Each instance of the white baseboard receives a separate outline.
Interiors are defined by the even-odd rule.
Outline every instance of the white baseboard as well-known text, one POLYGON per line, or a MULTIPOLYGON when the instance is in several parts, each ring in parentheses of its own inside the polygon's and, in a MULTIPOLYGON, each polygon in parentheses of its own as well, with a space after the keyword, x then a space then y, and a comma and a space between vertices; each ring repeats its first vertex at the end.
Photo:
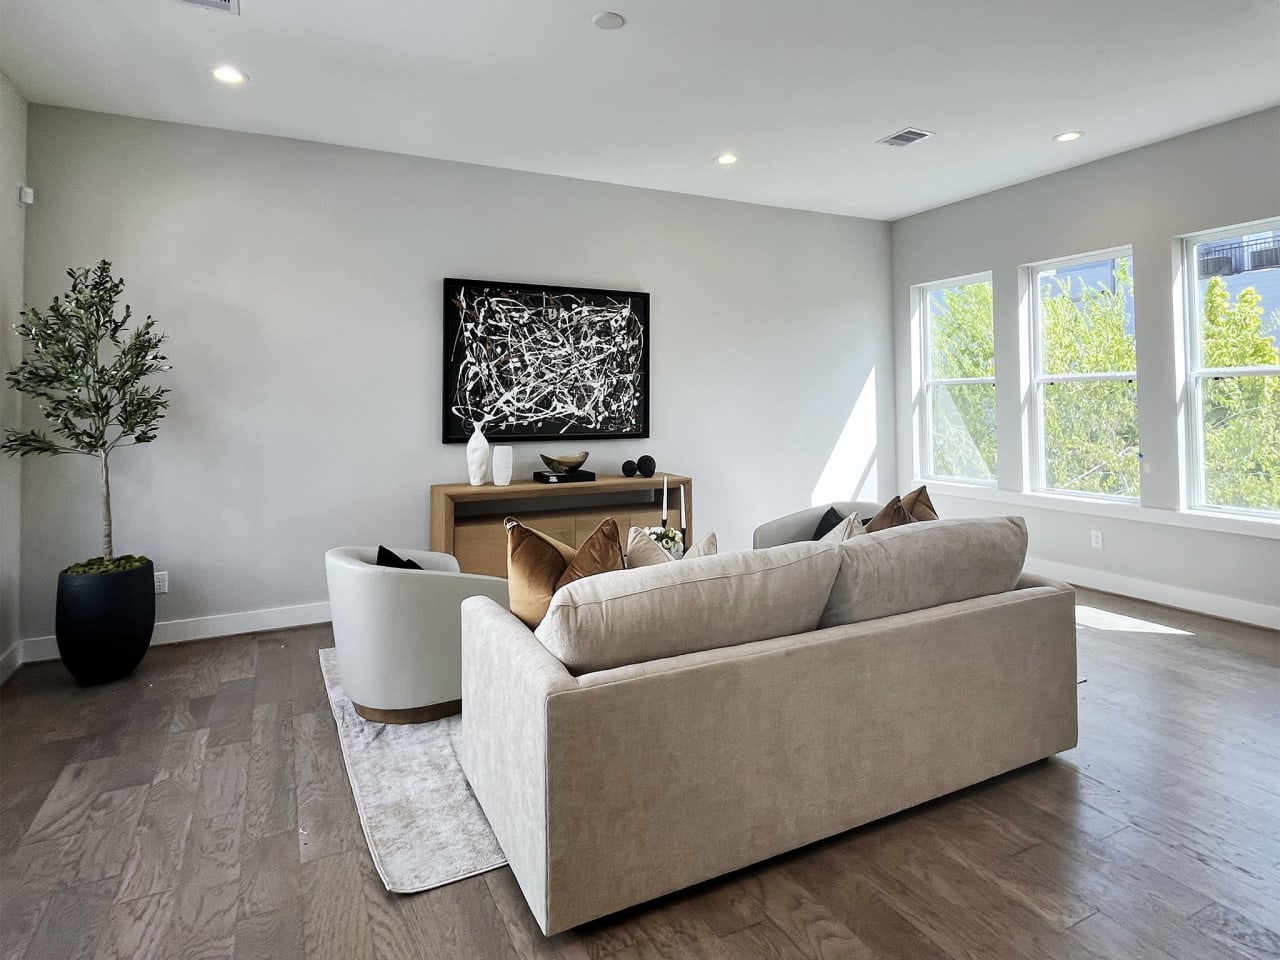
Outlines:
MULTIPOLYGON (((1129 596, 1183 609, 1280 630, 1280 607, 1198 591, 1028 556, 1025 567, 1030 572, 1094 589, 1129 596)), ((153 646, 326 622, 331 619, 328 602, 308 604, 205 617, 157 622, 152 641, 153 646)), ((22 663, 59 659, 55 640, 52 635, 27 639, 11 646, 0 658, 0 684, 22 663)))
POLYGON ((1029 572, 1093 589, 1137 598, 1178 608, 1273 629, 1280 629, 1280 607, 1106 572, 1068 564, 1028 557, 1026 561, 1026 568, 1029 572))
POLYGON ((0 657, 0 684, 7 680, 16 670, 21 662, 22 646, 20 642, 14 642, 0 657))
MULTIPOLYGON (((280 629, 326 622, 331 619, 328 602, 316 603, 205 617, 156 622, 151 645, 162 645, 260 631, 280 629)), ((21 643, 21 663, 59 659, 55 636, 29 638, 21 643)), ((0 660, 0 675, 5 662, 0 660)), ((11 655, 19 648, 15 645, 11 650, 11 655)))

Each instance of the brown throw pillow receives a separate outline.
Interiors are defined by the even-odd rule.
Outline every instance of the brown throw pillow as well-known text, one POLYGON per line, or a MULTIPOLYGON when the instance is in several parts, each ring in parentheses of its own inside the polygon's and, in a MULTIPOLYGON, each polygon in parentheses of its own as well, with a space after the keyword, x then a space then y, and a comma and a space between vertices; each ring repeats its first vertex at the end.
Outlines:
POLYGON ((901 497, 895 496, 873 517, 866 527, 866 531, 871 533, 913 522, 913 518, 903 506, 901 497))
POLYGON ((557 584, 557 589, 572 581, 603 572, 624 569, 624 556, 618 524, 613 518, 606 518, 599 525, 584 541, 557 584))
POLYGON ((553 595, 558 588, 577 579, 606 571, 623 569, 623 554, 617 522, 612 518, 605 518, 578 550, 511 518, 507 518, 508 544, 508 571, 510 610, 531 629, 539 624, 545 615, 553 595))
POLYGON ((901 504, 913 521, 939 520, 939 516, 936 511, 928 494, 926 486, 922 486, 901 497, 901 504))

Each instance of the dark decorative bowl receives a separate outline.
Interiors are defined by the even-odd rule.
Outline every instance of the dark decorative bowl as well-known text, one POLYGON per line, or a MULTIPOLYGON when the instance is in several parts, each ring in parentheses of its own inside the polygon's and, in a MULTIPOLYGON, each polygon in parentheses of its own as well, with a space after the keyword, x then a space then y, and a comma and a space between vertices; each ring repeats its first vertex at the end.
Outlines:
POLYGON ((590 455, 586 450, 578 453, 560 457, 552 457, 540 454, 541 459, 550 471, 557 474, 565 474, 582 468, 590 455))

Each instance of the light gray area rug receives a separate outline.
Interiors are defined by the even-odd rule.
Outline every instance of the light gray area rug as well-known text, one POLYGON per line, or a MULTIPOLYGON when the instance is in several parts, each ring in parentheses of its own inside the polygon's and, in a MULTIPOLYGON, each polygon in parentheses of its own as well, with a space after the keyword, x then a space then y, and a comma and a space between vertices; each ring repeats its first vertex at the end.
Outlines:
POLYGON ((463 773, 455 752, 461 735, 461 717, 455 716, 424 724, 391 725, 368 722, 359 716, 341 688, 335 649, 319 650, 322 673, 337 725, 342 752, 359 814, 377 872, 388 890, 402 894, 424 891, 503 866, 508 863, 463 773))

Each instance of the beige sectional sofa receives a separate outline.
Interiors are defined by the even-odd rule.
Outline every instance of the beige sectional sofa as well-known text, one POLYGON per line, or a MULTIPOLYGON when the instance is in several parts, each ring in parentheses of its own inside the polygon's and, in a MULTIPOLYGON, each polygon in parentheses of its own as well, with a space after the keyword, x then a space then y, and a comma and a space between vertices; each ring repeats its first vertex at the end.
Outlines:
POLYGON ((463 601, 463 738, 459 758, 542 931, 549 934, 799 847, 1071 748, 1077 743, 1074 593, 1067 585, 1021 574, 1026 532, 1017 517, 914 524, 854 538, 841 545, 802 543, 603 574, 561 588, 537 634, 492 600, 479 597, 463 601))

